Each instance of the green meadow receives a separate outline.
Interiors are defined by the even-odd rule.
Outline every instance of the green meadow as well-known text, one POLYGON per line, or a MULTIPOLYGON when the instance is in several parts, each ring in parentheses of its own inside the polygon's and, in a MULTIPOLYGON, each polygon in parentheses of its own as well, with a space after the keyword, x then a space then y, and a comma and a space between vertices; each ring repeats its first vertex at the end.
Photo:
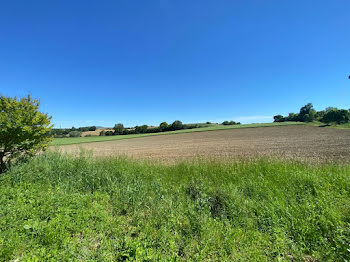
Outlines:
POLYGON ((118 158, 93 159, 87 153, 75 158, 57 153, 46 153, 34 158, 21 161, 0 176, 0 261, 350 261, 350 165, 312 164, 270 159, 220 161, 196 160, 171 165, 118 158))

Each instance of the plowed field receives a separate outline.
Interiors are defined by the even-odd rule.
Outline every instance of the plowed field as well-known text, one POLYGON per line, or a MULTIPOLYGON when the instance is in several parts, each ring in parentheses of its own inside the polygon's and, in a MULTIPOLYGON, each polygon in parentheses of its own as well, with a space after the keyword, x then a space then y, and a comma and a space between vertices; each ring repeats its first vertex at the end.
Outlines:
POLYGON ((271 156, 283 159, 290 159, 320 161, 350 162, 350 130, 305 126, 282 126, 278 127, 269 127, 236 129, 222 130, 207 132, 178 134, 146 137, 122 140, 71 145, 55 147, 61 151, 75 154, 79 153, 81 148, 91 150, 94 156, 107 156, 124 155, 136 158, 147 159, 156 159, 170 161, 189 159, 198 157, 203 158, 226 158, 266 156, 271 156))

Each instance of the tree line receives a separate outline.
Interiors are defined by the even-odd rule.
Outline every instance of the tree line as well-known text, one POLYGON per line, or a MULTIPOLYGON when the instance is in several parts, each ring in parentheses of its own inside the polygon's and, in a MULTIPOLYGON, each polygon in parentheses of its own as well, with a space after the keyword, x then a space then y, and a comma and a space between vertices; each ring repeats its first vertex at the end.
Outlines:
POLYGON ((342 124, 350 122, 350 111, 345 109, 340 109, 333 107, 329 107, 324 110, 316 111, 313 107, 312 103, 309 103, 302 107, 301 106, 299 113, 290 113, 286 116, 278 115, 274 116, 274 122, 284 122, 289 121, 304 122, 308 122, 317 121, 329 124, 331 123, 342 124))
MULTIPOLYGON (((136 126, 133 128, 125 128, 123 124, 121 123, 115 124, 114 128, 113 126, 113 131, 111 130, 103 130, 100 132, 100 136, 126 135, 133 134, 156 133, 170 131, 174 131, 184 129, 191 129, 210 126, 213 123, 209 122, 203 123, 188 124, 184 124, 179 120, 175 120, 173 123, 169 124, 166 122, 162 122, 159 126, 153 127, 146 125, 136 126)), ((237 123, 233 121, 225 121, 221 124, 225 125, 229 125, 240 124, 239 122, 237 123)))
POLYGON ((50 130, 51 135, 55 137, 55 138, 66 137, 67 135, 70 137, 80 137, 82 133, 83 132, 90 131, 94 131, 98 128, 95 126, 86 126, 88 127, 84 127, 74 128, 76 127, 68 128, 54 128, 50 130))

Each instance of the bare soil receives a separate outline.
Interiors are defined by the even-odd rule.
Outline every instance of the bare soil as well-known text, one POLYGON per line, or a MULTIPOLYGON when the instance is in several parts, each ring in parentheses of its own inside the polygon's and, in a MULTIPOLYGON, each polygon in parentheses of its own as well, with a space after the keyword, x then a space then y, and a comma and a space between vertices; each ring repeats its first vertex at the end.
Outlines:
POLYGON ((277 127, 245 128, 237 129, 221 130, 206 132, 175 134, 155 136, 113 141, 61 146, 57 147, 60 151, 69 153, 78 154, 82 149, 91 150, 94 156, 106 156, 125 155, 131 157, 145 159, 153 159, 169 161, 185 160, 195 158, 232 158, 243 157, 245 158, 265 156, 276 157, 282 159, 292 159, 322 162, 350 162, 350 130, 305 126, 281 126, 277 127))

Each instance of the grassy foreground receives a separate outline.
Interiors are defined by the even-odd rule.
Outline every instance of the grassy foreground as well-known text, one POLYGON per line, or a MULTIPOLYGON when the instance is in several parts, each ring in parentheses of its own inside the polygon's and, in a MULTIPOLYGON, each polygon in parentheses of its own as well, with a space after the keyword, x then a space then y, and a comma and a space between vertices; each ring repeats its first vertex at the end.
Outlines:
POLYGON ((164 132, 157 133, 139 134, 126 135, 108 136, 95 136, 87 137, 65 138, 56 138, 52 141, 50 145, 54 146, 59 145, 65 145, 85 143, 98 142, 118 140, 125 139, 135 138, 148 136, 165 135, 182 133, 186 133, 199 132, 221 130, 228 129, 247 128, 264 127, 277 126, 296 125, 300 125, 305 124, 300 122, 283 122, 279 123, 262 123, 256 124, 234 125, 215 125, 207 127, 198 128, 164 132))
POLYGON ((85 156, 74 158, 56 153, 47 153, 13 167, 0 177, 0 261, 48 261, 119 261, 126 260, 149 261, 201 261, 205 260, 224 261, 317 261, 345 261, 350 259, 350 166, 325 165, 314 167, 294 162, 281 162, 273 160, 235 161, 222 163, 213 161, 185 163, 169 166, 154 163, 140 162, 119 158, 95 159, 85 156))

